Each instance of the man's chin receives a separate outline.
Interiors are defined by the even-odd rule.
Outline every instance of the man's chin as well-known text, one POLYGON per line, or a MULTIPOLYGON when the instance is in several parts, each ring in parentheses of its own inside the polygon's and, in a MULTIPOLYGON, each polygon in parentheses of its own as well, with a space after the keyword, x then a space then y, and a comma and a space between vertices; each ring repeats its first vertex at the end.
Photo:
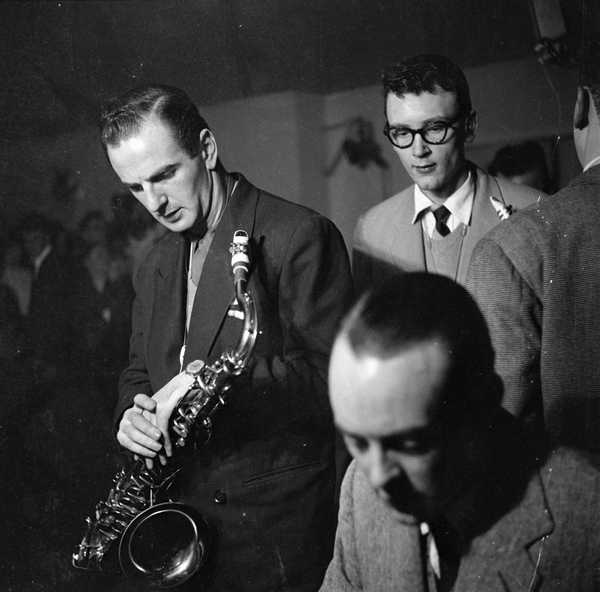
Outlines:
POLYGON ((162 218, 158 219, 159 223, 170 231, 178 233, 183 233, 189 231, 193 227, 193 223, 188 220, 185 216, 183 216, 175 220, 171 221, 166 218, 162 218))

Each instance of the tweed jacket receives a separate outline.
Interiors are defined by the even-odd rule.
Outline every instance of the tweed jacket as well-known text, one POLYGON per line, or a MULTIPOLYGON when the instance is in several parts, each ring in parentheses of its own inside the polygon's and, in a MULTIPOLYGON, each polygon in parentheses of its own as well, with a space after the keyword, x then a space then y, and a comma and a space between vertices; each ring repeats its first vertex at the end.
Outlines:
MULTIPOLYGON (((360 290, 368 288, 399 271, 427 271, 424 237, 421 222, 412 223, 414 215, 414 184, 402 191, 372 208, 360 217, 355 228, 353 242, 353 269, 356 285, 360 290)), ((464 285, 468 265, 474 246, 485 234, 500 221, 490 202, 489 197, 494 196, 500 201, 518 210, 534 202, 541 194, 536 190, 492 177, 470 163, 475 185, 475 193, 470 224, 466 229, 458 263, 455 280, 464 285)))
MULTIPOLYGON (((260 191, 241 177, 212 241, 200 278, 187 335, 184 365, 195 358, 210 362, 237 343, 243 322, 230 312, 234 296, 229 247, 234 230, 243 229, 249 234, 252 260, 248 289, 256 304, 259 330, 251 366, 230 391, 228 405, 215 417, 212 439, 197 451, 178 477, 179 499, 203 514, 215 531, 216 540, 208 591, 268 590, 305 591, 317 589, 331 553, 335 523, 334 494, 335 479, 333 422, 327 399, 326 376, 329 353, 338 323, 351 301, 351 281, 348 258, 341 235, 329 220, 310 210, 260 191)), ((185 333, 186 274, 189 245, 181 235, 169 233, 159 241, 141 266, 136 278, 129 366, 121 376, 117 419, 131 405, 135 393, 153 393, 180 371, 179 356, 185 333)))
POLYGON ((497 357, 496 367, 505 384, 505 407, 513 413, 543 424, 551 436, 561 442, 583 448, 600 450, 600 326, 598 320, 598 304, 600 292, 600 236, 597 226, 600 215, 600 166, 595 166, 575 179, 558 193, 519 213, 497 227, 478 244, 474 252, 467 285, 476 298, 488 323, 497 357))
MULTIPOLYGON (((541 468, 531 473, 521 498, 492 524, 472 540, 468 550, 461 560, 453 591, 461 592, 595 592, 600 584, 600 533, 598 528, 600 512, 600 473, 581 456, 571 450, 557 450, 541 468)), ((342 487, 339 518, 334 553, 320 592, 425 592, 423 565, 419 542, 419 528, 415 520, 390 508, 376 494, 354 461, 348 469, 342 487)))

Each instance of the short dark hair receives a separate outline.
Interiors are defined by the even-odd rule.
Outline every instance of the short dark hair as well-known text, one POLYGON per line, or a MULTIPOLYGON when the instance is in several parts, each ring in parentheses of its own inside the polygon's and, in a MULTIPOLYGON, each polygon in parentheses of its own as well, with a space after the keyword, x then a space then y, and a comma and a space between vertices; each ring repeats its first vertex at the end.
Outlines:
POLYGON ((196 156, 200 149, 199 135, 203 129, 209 129, 206 121, 199 113, 197 108, 186 93, 178 88, 165 85, 153 84, 132 89, 119 96, 108 100, 101 110, 99 126, 104 147, 116 145, 125 139, 138 132, 143 124, 150 116, 155 115, 168 125, 182 148, 192 157, 196 156))
POLYGON ((521 175, 529 171, 537 169, 541 172, 545 186, 547 185, 549 176, 548 168, 545 154, 542 145, 538 142, 531 140, 515 144, 504 146, 498 150, 488 168, 488 172, 492 175, 496 175, 500 174, 507 177, 521 175))
POLYGON ((434 93, 440 88, 446 91, 455 93, 461 116, 466 116, 471 113, 472 107, 468 83, 462 70, 454 63, 444 56, 432 54, 424 54, 407 58, 390 66, 384 70, 382 77, 385 99, 390 92, 400 97, 408 93, 420 94, 424 92, 434 93))
POLYGON ((494 353, 487 325, 475 301, 463 287, 450 279, 440 275, 421 272, 402 274, 385 282, 377 289, 364 295, 354 307, 344 321, 341 333, 346 335, 351 347, 357 356, 370 354, 382 358, 390 358, 410 348, 429 341, 438 340, 445 344, 451 365, 447 386, 448 412, 459 415, 465 409, 471 413, 478 409, 498 408, 502 392, 501 383, 494 371, 494 353))

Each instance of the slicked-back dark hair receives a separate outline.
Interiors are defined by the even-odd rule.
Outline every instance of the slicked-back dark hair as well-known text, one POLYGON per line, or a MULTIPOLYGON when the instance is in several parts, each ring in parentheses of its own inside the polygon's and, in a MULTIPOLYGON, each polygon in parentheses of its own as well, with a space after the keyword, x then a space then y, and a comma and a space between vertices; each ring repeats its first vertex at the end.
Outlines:
POLYGON ((139 131, 145 121, 153 115, 158 117, 170 127, 175 138, 190 157, 196 156, 200 149, 200 132, 204 129, 209 129, 206 121, 199 113, 197 108, 186 93, 178 88, 165 85, 153 84, 132 89, 119 96, 108 100, 101 110, 99 126, 104 147, 116 145, 139 131))
POLYGON ((466 116, 471 113, 472 107, 468 83, 462 70, 450 60, 444 56, 432 54, 424 54, 407 58, 390 66, 383 71, 382 78, 385 100, 390 92, 400 97, 408 93, 419 94, 425 92, 434 93, 440 89, 450 92, 455 93, 461 116, 466 116))
POLYGON ((351 347, 357 356, 373 355, 386 360, 420 344, 437 341, 445 347, 450 359, 450 369, 447 386, 447 410, 453 415, 484 409, 494 409, 498 407, 502 393, 501 383, 494 371, 494 353, 487 325, 477 305, 466 289, 450 279, 440 275, 419 272, 403 274, 385 282, 381 287, 363 296, 344 320, 342 331, 347 337, 351 347))

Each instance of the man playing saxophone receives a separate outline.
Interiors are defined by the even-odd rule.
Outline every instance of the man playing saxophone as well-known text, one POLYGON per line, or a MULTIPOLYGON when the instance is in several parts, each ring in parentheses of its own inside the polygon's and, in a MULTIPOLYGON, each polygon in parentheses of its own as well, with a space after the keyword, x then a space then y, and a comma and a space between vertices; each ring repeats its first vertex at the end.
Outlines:
POLYGON ((209 571, 190 581, 190 588, 215 591, 270 590, 310 591, 318 589, 331 553, 335 521, 334 431, 327 399, 326 376, 329 351, 339 321, 351 299, 351 282, 344 242, 334 225, 321 215, 257 189, 240 174, 227 172, 219 159, 216 138, 187 95, 177 88, 156 85, 134 89, 107 103, 101 115, 101 137, 110 164, 121 181, 158 222, 170 231, 151 249, 136 274, 129 364, 121 376, 116 414, 117 438, 122 447, 146 459, 163 462, 172 451, 166 427, 168 398, 156 393, 194 359, 210 362, 238 341, 241 323, 231 284, 228 246, 235 229, 243 229, 249 236, 251 260, 248 283, 257 310, 259 331, 247 372, 235 380, 227 405, 215 419, 210 440, 196 451, 177 477, 178 500, 198 510, 213 528, 216 541, 209 571))

